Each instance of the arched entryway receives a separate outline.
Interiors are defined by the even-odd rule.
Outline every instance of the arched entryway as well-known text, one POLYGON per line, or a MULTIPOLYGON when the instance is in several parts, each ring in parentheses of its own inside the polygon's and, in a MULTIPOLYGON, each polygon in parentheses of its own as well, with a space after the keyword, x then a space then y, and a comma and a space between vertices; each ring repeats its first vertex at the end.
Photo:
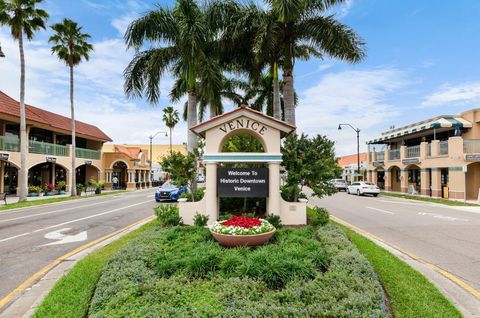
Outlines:
POLYGON ((376 180, 373 180, 374 183, 381 189, 385 189, 385 170, 382 168, 377 168, 375 169, 376 173, 376 180))
POLYGON ((28 173, 28 186, 44 186, 47 184, 51 184, 56 185, 59 181, 67 182, 68 169, 64 167, 57 163, 49 162, 43 162, 35 165, 29 168, 28 173))
POLYGON ((477 200, 479 195, 480 183, 480 162, 473 162, 475 163, 471 163, 467 166, 466 181, 467 188, 466 189, 466 194, 467 200, 477 200))
POLYGON ((2 170, 3 168, 3 181, 2 186, 0 190, 0 192, 5 193, 8 195, 16 195, 18 184, 18 173, 19 167, 18 167, 14 164, 8 161, 3 161, 0 163, 2 170))
POLYGON ((397 166, 393 166, 389 168, 390 178, 389 182, 390 186, 390 191, 400 192, 401 190, 401 171, 399 167, 397 166))
POLYGON ((412 186, 416 193, 420 193, 421 191, 421 178, 420 167, 414 164, 412 164, 406 167, 408 179, 408 192, 411 193, 412 188, 412 186))
POLYGON ((89 181, 89 180, 93 179, 97 181, 100 179, 100 170, 96 167, 90 164, 82 164, 76 168, 76 183, 79 184, 87 185, 89 181))
POLYGON ((128 173, 127 175, 128 168, 126 163, 122 161, 117 161, 113 163, 112 168, 112 188, 116 189, 123 188, 121 189, 126 188, 128 180, 128 173))

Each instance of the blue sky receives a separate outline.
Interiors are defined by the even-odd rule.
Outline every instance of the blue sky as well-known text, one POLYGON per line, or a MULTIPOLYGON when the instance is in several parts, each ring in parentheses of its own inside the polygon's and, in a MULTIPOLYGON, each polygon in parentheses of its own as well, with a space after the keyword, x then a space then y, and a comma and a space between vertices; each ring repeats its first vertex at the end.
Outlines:
MULTIPOLYGON (((372 139, 392 125, 399 126, 442 114, 455 114, 478 106, 480 99, 480 65, 478 61, 480 25, 480 1, 472 0, 455 1, 381 0, 351 0, 331 11, 344 23, 354 28, 367 42, 367 58, 360 63, 353 65, 328 59, 297 62, 295 68, 295 85, 300 98, 297 116, 299 130, 311 134, 325 134, 337 142, 337 154, 342 155, 356 152, 355 132, 347 130, 337 131, 337 123, 349 123, 361 129, 362 149, 366 140, 372 139)), ((43 6, 51 15, 49 25, 67 17, 77 21, 91 35, 95 50, 91 60, 76 69, 76 98, 78 119, 98 125, 117 143, 147 143, 149 135, 164 128, 161 119, 161 109, 170 104, 167 98, 172 79, 167 75, 161 83, 163 97, 159 105, 152 107, 141 100, 128 100, 124 97, 122 72, 133 54, 125 50, 122 35, 129 22, 158 3, 165 5, 165 1, 77 0, 47 0, 43 6)), ((50 31, 38 32, 33 42, 26 44, 27 80, 26 99, 28 103, 53 111, 68 115, 68 71, 51 53, 47 41, 50 31)), ((0 42, 7 58, 0 60, 0 89, 18 100, 18 45, 11 40, 7 28, 1 27, 0 42)), ((179 143, 186 141, 186 125, 182 122, 174 131, 174 140, 179 143)), ((156 142, 166 143, 167 139, 161 136, 156 142)))

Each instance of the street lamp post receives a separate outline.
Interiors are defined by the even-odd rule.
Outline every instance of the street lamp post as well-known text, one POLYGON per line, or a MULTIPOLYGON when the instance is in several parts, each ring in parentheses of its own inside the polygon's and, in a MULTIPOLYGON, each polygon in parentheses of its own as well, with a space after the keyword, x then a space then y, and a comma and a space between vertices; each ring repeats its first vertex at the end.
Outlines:
POLYGON ((149 136, 150 142, 150 175, 152 172, 152 159, 153 161, 152 154, 152 142, 155 137, 160 133, 165 133, 165 137, 169 136, 168 135, 167 131, 159 131, 153 135, 149 136))
POLYGON ((339 124, 338 129, 339 130, 343 129, 342 128, 342 126, 348 126, 353 129, 356 133, 357 139, 357 172, 358 178, 360 175, 360 160, 359 143, 359 137, 360 129, 356 128, 349 124, 339 124))
POLYGON ((0 58, 4 58, 5 56, 5 55, 2 50, 1 47, 1 43, 0 45, 0 58))

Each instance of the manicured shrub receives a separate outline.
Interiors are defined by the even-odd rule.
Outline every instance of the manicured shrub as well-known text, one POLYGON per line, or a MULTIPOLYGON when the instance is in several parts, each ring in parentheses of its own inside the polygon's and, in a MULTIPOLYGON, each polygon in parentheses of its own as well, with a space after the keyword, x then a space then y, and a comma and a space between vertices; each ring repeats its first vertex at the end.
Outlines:
POLYGON ((105 267, 94 294, 88 316, 93 318, 106 317, 331 317, 387 317, 384 310, 382 289, 370 265, 336 226, 329 224, 321 227, 287 228, 279 230, 276 243, 252 249, 244 247, 231 249, 223 248, 213 241, 208 230, 202 227, 176 227, 165 229, 153 228, 119 251, 105 267))
POLYGON ((193 218, 193 222, 195 226, 199 226, 203 227, 206 226, 209 219, 209 216, 207 215, 203 215, 198 213, 197 212, 193 218))
POLYGON ((321 226, 327 224, 329 221, 329 213, 326 209, 318 207, 314 207, 314 208, 307 207, 307 224, 313 226, 321 226))
POLYGON ((179 215, 179 210, 177 205, 171 204, 162 204, 155 208, 154 209, 156 215, 162 226, 177 226, 183 223, 182 219, 179 215))
POLYGON ((282 227, 281 220, 279 215, 269 214, 266 218, 267 221, 271 224, 277 229, 283 228, 282 227))
MULTIPOLYGON (((203 199, 205 193, 205 189, 203 186, 202 188, 198 188, 196 192, 195 193, 195 202, 197 202, 203 199)), ((188 202, 192 202, 192 192, 188 192, 186 193, 182 193, 180 196, 180 198, 186 198, 188 202)))

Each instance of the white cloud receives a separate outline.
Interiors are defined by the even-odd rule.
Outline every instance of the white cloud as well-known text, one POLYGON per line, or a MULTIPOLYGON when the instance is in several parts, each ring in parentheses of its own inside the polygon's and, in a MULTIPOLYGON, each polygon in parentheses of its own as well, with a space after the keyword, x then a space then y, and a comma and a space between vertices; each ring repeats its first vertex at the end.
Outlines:
POLYGON ((361 130, 361 146, 364 150, 366 141, 375 138, 375 127, 398 114, 395 106, 389 102, 388 97, 407 85, 406 73, 395 68, 378 69, 357 71, 345 71, 337 73, 331 73, 323 77, 318 84, 303 91, 300 95, 299 106, 297 110, 297 125, 301 131, 311 135, 316 134, 325 134, 336 141, 336 149, 338 154, 348 154, 356 152, 356 140, 355 132, 347 127, 341 131, 336 130, 339 123, 348 123, 361 130))
POLYGON ((469 83, 465 83, 454 85, 450 85, 446 84, 442 86, 439 90, 426 97, 422 103, 422 106, 437 106, 447 104, 466 104, 471 102, 480 101, 480 82, 471 82, 469 83))
POLYGON ((112 26, 118 31, 119 35, 123 37, 130 23, 137 18, 138 18, 138 14, 132 13, 128 14, 112 20, 112 26))

